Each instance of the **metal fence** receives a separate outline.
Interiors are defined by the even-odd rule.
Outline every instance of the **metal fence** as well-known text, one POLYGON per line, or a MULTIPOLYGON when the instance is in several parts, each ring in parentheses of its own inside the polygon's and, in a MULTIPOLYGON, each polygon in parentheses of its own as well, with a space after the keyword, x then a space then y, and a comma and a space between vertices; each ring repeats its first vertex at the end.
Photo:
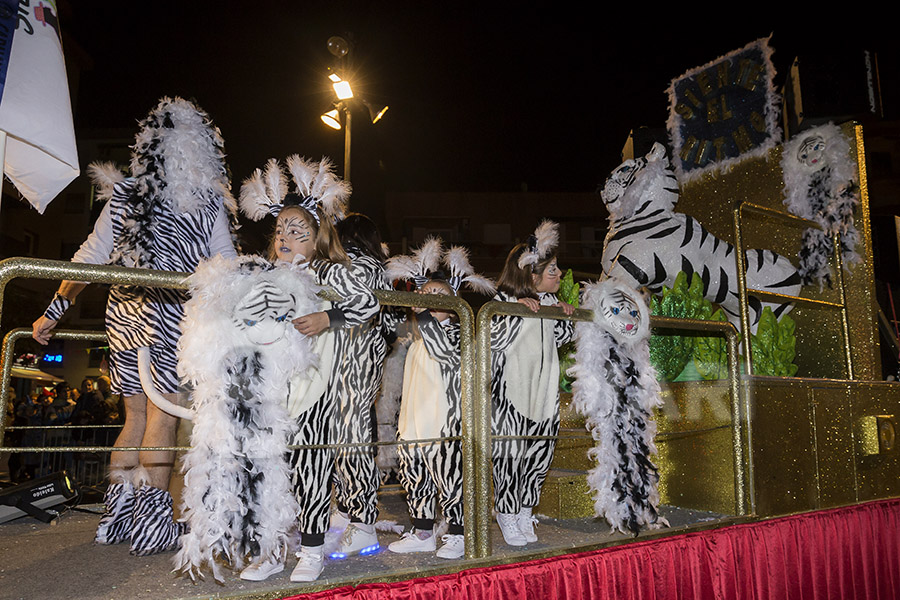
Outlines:
MULTIPOLYGON (((378 300, 384 306, 437 308, 453 312, 459 316, 461 332, 461 401, 462 437, 306 447, 369 447, 377 445, 422 444, 458 439, 462 443, 465 550, 467 558, 485 558, 491 555, 491 509, 492 505, 491 456, 490 335, 490 319, 497 315, 587 321, 593 318, 591 311, 580 309, 569 317, 559 308, 545 307, 535 313, 521 304, 490 301, 480 309, 476 322, 471 306, 460 298, 443 295, 424 295, 407 292, 375 291, 378 300)), ((738 367, 738 333, 730 323, 651 317, 651 328, 710 332, 725 335, 727 342, 732 418, 736 511, 741 516, 753 510, 752 465, 745 451, 750 436, 748 406, 743 394, 738 367)), ((82 281, 184 289, 186 274, 23 258, 0 260, 0 310, 6 284, 15 277, 82 281)), ((57 466, 66 462, 66 453, 103 454, 112 451, 111 444, 86 444, 71 444, 76 426, 54 426, 57 444, 11 447, 5 445, 5 423, 0 420, 0 452, 27 452, 56 453, 64 457, 51 464, 57 466)), ((29 329, 17 329, 7 335, 4 346, 0 396, 7 397, 13 346, 16 340, 31 334, 29 329)), ((101 335, 97 332, 57 331, 57 337, 101 335)), ((96 461, 100 478, 104 472, 104 458, 96 461)), ((140 451, 148 448, 120 447, 116 451, 140 451)), ((153 450, 186 450, 190 448, 175 446, 153 450)), ((330 300, 340 299, 332 291, 323 294, 330 300)), ((99 475, 84 473, 86 480, 99 475)))

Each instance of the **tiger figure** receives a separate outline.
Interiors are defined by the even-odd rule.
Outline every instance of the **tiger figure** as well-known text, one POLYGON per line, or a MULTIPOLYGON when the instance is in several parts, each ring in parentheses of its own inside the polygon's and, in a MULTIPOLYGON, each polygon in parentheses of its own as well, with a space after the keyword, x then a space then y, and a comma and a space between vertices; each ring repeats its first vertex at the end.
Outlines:
MULTIPOLYGON (((684 271, 689 282, 695 272, 701 276, 705 298, 720 306, 734 325, 740 329, 740 314, 734 246, 715 237, 691 216, 672 210, 679 199, 678 186, 663 145, 656 142, 645 157, 625 161, 611 173, 600 193, 609 213, 610 226, 605 239, 601 262, 605 273, 656 294, 660 293, 663 285, 671 287, 679 271, 684 271)), ((801 280, 791 261, 772 250, 746 250, 747 277, 748 287, 788 295, 799 295, 801 280)), ((777 319, 791 309, 791 303, 763 302, 753 296, 748 296, 751 330, 754 334, 764 307, 769 306, 777 319)))

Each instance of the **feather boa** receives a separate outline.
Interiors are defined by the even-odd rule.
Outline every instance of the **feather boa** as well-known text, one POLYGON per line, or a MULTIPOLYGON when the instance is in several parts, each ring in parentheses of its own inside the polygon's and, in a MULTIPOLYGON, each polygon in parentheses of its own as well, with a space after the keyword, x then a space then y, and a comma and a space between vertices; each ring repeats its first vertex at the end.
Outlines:
POLYGON ((651 417, 653 408, 661 405, 660 392, 654 370, 649 361, 649 310, 638 293, 614 279, 586 285, 582 306, 594 311, 594 322, 578 322, 575 327, 576 363, 569 372, 577 378, 573 383, 573 404, 585 420, 597 445, 588 453, 597 464, 588 472, 588 483, 593 492, 595 515, 604 517, 615 530, 636 535, 642 527, 653 529, 669 524, 658 514, 659 499, 657 470, 649 456, 657 451, 654 442, 656 426, 651 417), (618 292, 625 294, 640 310, 638 334, 630 338, 623 337, 621 329, 610 325, 601 307, 601 298, 618 292))
MULTIPOLYGON (((134 196, 125 206, 125 227, 118 247, 111 256, 111 263, 134 267, 147 268, 153 265, 155 251, 152 234, 155 228, 154 208, 158 206, 179 214, 194 214, 216 199, 221 199, 227 211, 233 216, 236 210, 236 203, 231 193, 231 186, 224 158, 224 144, 219 131, 211 122, 209 115, 190 102, 181 98, 163 97, 155 108, 139 124, 141 128, 136 136, 130 165, 134 183, 134 196)), ((104 175, 110 173, 109 164, 90 171, 91 175, 100 182, 101 194, 105 194, 110 182, 104 175)))
POLYGON ((205 566, 211 569, 216 580, 222 581, 220 560, 239 570, 247 557, 282 558, 288 546, 288 534, 298 511, 290 486, 290 468, 284 456, 293 425, 285 407, 290 377, 317 363, 310 341, 294 329, 289 318, 316 311, 318 287, 310 274, 287 267, 274 268, 260 257, 245 256, 231 261, 218 256, 200 265, 190 280, 191 299, 186 303, 179 350, 178 373, 191 387, 195 417, 190 449, 184 457, 185 489, 183 495, 183 514, 191 529, 181 539, 181 548, 175 558, 175 569, 196 578, 205 566), (293 298, 293 311, 281 323, 273 319, 268 324, 283 328, 280 339, 267 345, 253 344, 241 321, 234 317, 235 310, 259 285, 270 285, 293 298))
POLYGON ((800 253, 800 274, 804 284, 818 283, 820 287, 831 286, 832 271, 828 262, 833 250, 833 235, 837 233, 841 236, 841 255, 846 267, 862 260, 855 249, 858 242, 858 233, 854 225, 853 212, 859 202, 858 191, 858 173, 850 155, 850 144, 840 129, 833 122, 801 132, 784 145, 781 164, 785 183, 785 205, 792 214, 814 221, 821 226, 821 230, 815 227, 805 230, 800 253), (819 163, 807 166, 797 155, 814 138, 821 140, 825 147, 819 163))

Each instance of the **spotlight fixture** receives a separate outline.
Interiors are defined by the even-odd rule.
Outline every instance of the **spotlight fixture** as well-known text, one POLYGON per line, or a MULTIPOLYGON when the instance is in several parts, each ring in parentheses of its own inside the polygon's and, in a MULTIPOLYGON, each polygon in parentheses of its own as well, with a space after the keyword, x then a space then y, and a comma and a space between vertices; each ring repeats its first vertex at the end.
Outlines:
POLYGON ((64 470, 17 485, 0 490, 0 524, 27 515, 31 516, 43 522, 48 523, 59 514, 53 507, 63 504, 78 496, 73 483, 64 470))
POLYGON ((340 130, 342 127, 340 120, 339 113, 337 108, 330 110, 320 116, 321 120, 328 126, 336 130, 340 130))
POLYGON ((363 98, 362 102, 366 107, 368 109, 371 121, 374 124, 381 120, 389 108, 389 106, 385 105, 381 109, 377 110, 371 103, 364 99, 363 98))
POLYGON ((345 80, 340 80, 332 83, 332 85, 336 95, 339 100, 346 100, 354 97, 353 93, 349 82, 345 80))

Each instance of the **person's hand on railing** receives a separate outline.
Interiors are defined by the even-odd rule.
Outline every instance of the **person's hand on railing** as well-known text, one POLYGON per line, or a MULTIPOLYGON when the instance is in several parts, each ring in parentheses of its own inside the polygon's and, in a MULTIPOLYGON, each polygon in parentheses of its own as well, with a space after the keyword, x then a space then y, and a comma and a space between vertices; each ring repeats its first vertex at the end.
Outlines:
POLYGON ((43 315, 33 323, 33 330, 32 337, 39 343, 46 346, 52 336, 52 330, 57 326, 58 321, 50 319, 43 315))
POLYGON ((562 301, 561 301, 553 305, 553 306, 561 308, 567 316, 571 316, 574 313, 575 307, 572 305, 562 301))
POLYGON ((529 298, 520 298, 516 301, 522 304, 529 308, 533 312, 538 312, 541 306, 539 301, 533 298, 529 298))

